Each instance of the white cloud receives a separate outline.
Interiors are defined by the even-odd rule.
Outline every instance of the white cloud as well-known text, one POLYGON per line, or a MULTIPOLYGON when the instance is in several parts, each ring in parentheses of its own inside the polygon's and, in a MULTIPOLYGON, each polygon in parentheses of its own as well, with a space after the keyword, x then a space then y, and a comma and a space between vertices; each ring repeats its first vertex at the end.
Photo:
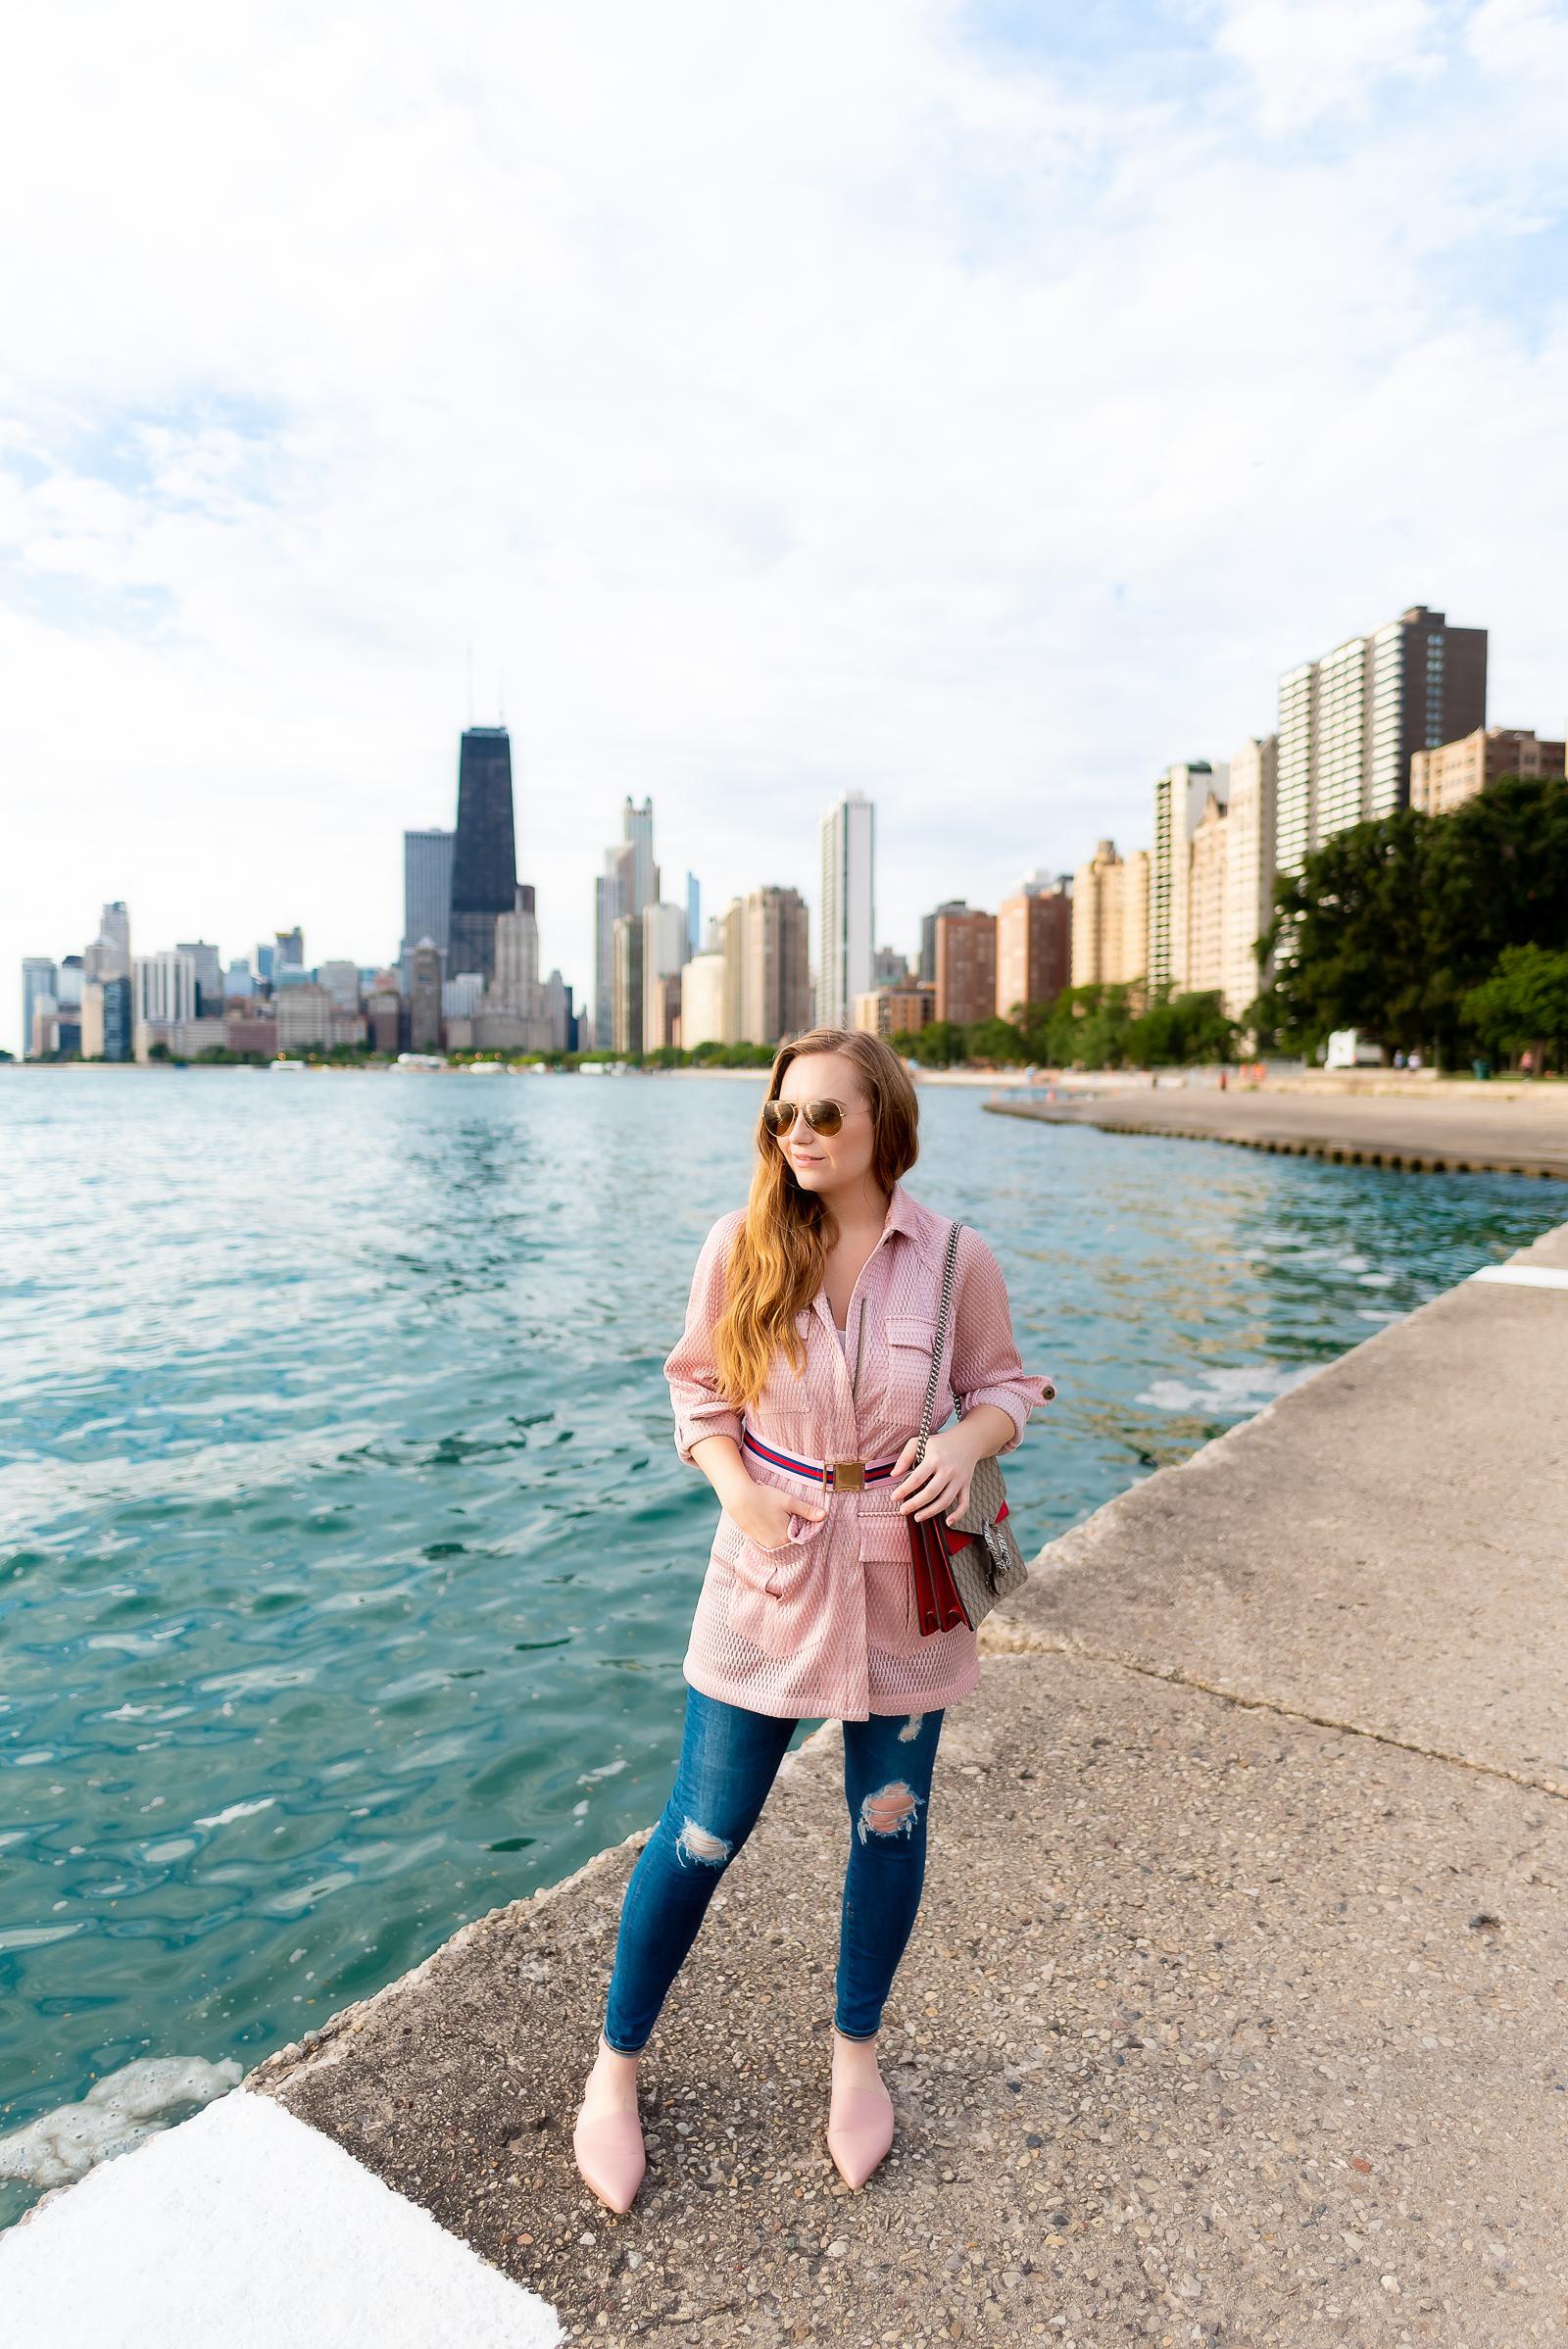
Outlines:
POLYGON ((1387 83, 1430 81, 1441 70, 1442 15, 1432 0, 1232 0, 1222 10, 1215 45, 1248 69, 1260 98, 1262 126, 1270 130, 1302 128, 1326 114, 1370 116, 1387 93, 1387 83))
POLYGON ((143 948, 202 933, 232 953, 298 917, 311 953, 381 956, 397 942, 402 826, 451 818, 468 644, 483 719, 503 669, 516 763, 521 872, 538 886, 544 956, 587 992, 593 877, 626 793, 652 792, 670 895, 694 865, 709 908, 763 878, 815 887, 815 818, 838 787, 865 786, 879 799, 879 936, 912 946, 920 909, 950 889, 986 904, 1033 865, 1070 866, 1105 832, 1143 841, 1152 775, 1174 756, 1222 756, 1272 719, 1278 670, 1420 597, 1492 626, 1497 720, 1560 729, 1565 686, 1545 602, 1568 514, 1557 445, 1568 373, 1568 321, 1535 254, 1562 234, 1564 63, 1545 12, 1498 0, 1467 16, 1373 0, 1326 39, 1282 6, 1232 6, 1180 85, 1137 59, 1008 54, 945 4, 580 6, 197 9, 33 11, 0 95, 0 206, 28 225, 1 254, 0 472, 7 868, 0 876, 0 1039, 16 1043, 16 958, 85 944, 103 898, 125 896, 143 948))

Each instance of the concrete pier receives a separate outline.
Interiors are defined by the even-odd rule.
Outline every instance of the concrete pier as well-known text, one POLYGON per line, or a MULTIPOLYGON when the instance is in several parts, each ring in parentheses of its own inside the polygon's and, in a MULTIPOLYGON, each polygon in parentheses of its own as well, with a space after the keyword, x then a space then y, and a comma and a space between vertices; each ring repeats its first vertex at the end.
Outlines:
MULTIPOLYGON (((983 1688, 950 1715, 939 1755, 925 1903, 886 2014, 882 2062, 900 2116, 894 2151, 861 2193, 844 2189, 823 2145, 839 1888, 849 1834, 835 1723, 793 1755, 669 1998, 643 2067, 650 2170, 631 2213, 612 2218, 576 2178, 569 2135, 602 2007, 621 1893, 645 1830, 549 1890, 473 1922, 408 1977, 261 2065, 225 2104, 260 2099, 332 2142, 404 2212, 429 2215, 516 2287, 517 2337, 623 2344, 1049 2342, 1072 2349, 1221 2343, 1223 2349, 1520 2349, 1568 2339, 1563 2153, 1568 2137, 1568 1226, 1356 1346, 1180 1466, 1153 1474, 1040 1555, 1027 1588, 986 1625, 983 1688)), ((26 2226, 37 2273, 77 2197, 153 2156, 148 2146, 45 2205, 26 2226)), ((83 2271, 60 2260, 51 2341, 68 2340, 83 2271)), ((473 2338, 416 2279, 429 2343, 473 2338)), ((321 2207, 317 2247, 331 2262, 333 2211, 321 2207)))
POLYGON ((1027 1094, 1002 1095, 981 1104, 993 1113, 1141 1135, 1228 1143, 1249 1148, 1416 1171, 1495 1171, 1568 1180, 1568 1085, 1493 1087, 1471 1084, 1453 1092, 1436 1087, 1397 1093, 1200 1087, 1129 1089, 1044 1101, 1027 1094))

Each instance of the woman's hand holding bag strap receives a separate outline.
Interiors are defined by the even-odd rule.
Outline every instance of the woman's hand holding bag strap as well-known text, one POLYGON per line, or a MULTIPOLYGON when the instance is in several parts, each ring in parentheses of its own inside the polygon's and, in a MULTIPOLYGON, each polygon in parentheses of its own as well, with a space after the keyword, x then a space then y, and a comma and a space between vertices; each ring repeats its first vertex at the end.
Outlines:
MULTIPOLYGON (((961 1622, 974 1629, 1000 1597, 1007 1595, 1027 1579, 1028 1567, 1008 1521, 1004 1479, 995 1455, 976 1461, 965 1509, 952 1518, 909 1519, 913 1610, 922 1635, 949 1631, 961 1622), (945 1527, 959 1538, 959 1545, 952 1546, 945 1527)), ((922 1460, 929 1436, 949 1318, 958 1232, 962 1221, 955 1218, 948 1239, 939 1320, 915 1455, 922 1460)))

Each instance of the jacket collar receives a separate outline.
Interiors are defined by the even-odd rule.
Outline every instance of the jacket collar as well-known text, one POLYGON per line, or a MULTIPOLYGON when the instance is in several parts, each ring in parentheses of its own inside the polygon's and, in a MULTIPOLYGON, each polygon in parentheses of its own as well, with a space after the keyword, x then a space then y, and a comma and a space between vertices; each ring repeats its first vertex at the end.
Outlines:
POLYGON ((943 1263, 950 1219, 941 1216, 914 1199, 900 1181, 895 1183, 884 1226, 884 1233, 895 1230, 905 1233, 920 1252, 939 1269, 943 1263))
MULTIPOLYGON (((896 1180, 883 1225, 882 1240, 895 1231, 903 1234, 939 1274, 943 1268, 950 1220, 921 1204, 896 1180)), ((819 1291, 811 1306, 803 1308, 797 1326, 808 1321, 813 1310, 830 1328, 834 1327, 831 1308, 824 1289, 819 1291)))

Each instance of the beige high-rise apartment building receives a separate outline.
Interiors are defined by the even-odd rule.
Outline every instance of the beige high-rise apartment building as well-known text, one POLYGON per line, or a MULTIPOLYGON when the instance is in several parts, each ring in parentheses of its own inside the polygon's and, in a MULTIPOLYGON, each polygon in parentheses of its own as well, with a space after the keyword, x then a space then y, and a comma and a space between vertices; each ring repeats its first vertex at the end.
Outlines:
POLYGON ((686 1052, 702 1044, 723 1044, 733 1040, 725 1035, 724 1010, 726 958, 722 951, 704 950, 685 964, 680 974, 680 1044, 686 1052))
POLYGON ((1223 808, 1228 793, 1228 770, 1203 759, 1175 763, 1157 779, 1154 787, 1153 845, 1151 852, 1147 960, 1147 975, 1152 989, 1167 979, 1176 993, 1189 992, 1191 841, 1211 791, 1223 808))
POLYGON ((1130 984, 1143 979, 1146 971, 1150 859, 1149 851, 1138 851, 1124 861, 1111 839, 1099 842, 1095 856, 1073 873, 1072 898, 1070 984, 1074 986, 1130 984))
POLYGON ((1019 893, 1004 901, 998 911, 996 937, 997 988, 994 1010, 1004 1019, 1011 1019, 1015 1006, 1050 1003, 1070 981, 1072 946, 1072 885, 1064 876, 1052 881, 1039 876, 1026 882, 1019 893))
POLYGON ((808 908, 796 888, 768 885, 750 893, 744 902, 741 929, 741 1040, 770 1046, 806 1030, 810 1024, 808 908))
POLYGON ((1226 807, 1210 789, 1192 834, 1186 898, 1187 917, 1184 993, 1223 992, 1226 973, 1229 824, 1226 807))
POLYGON ((643 978, 644 970, 643 914, 617 914, 611 923, 611 1020, 610 1049, 618 1054, 642 1048, 644 1028, 643 978))
POLYGON ((1533 731, 1480 728, 1457 740, 1411 755, 1410 806, 1434 815, 1448 813, 1509 773, 1530 777, 1562 777, 1565 772, 1565 743, 1539 739, 1533 731))
POLYGON ((975 908, 939 914, 936 923, 935 1018, 964 1026, 994 1017, 997 998, 997 921, 995 915, 975 908))
POLYGON ((682 999, 681 1043, 688 1051, 700 1042, 775 1044, 811 1026, 808 909, 797 889, 770 885, 731 899, 721 914, 710 920, 706 951, 685 965, 698 989, 689 1012, 682 999))
POLYGON ((1229 777, 1225 941, 1222 988, 1226 1015, 1239 1020, 1268 981, 1272 966, 1262 970, 1253 956, 1253 944, 1271 920, 1275 858, 1278 759, 1278 736, 1250 738, 1231 759, 1229 777))
POLYGON ((674 1002, 664 980, 677 977, 683 962, 687 959, 687 917, 685 905, 668 902, 654 902, 641 908, 643 965, 642 978, 642 1029, 638 1040, 644 1052, 662 1049, 672 1042, 672 1025, 678 1010, 678 992, 674 1002))

